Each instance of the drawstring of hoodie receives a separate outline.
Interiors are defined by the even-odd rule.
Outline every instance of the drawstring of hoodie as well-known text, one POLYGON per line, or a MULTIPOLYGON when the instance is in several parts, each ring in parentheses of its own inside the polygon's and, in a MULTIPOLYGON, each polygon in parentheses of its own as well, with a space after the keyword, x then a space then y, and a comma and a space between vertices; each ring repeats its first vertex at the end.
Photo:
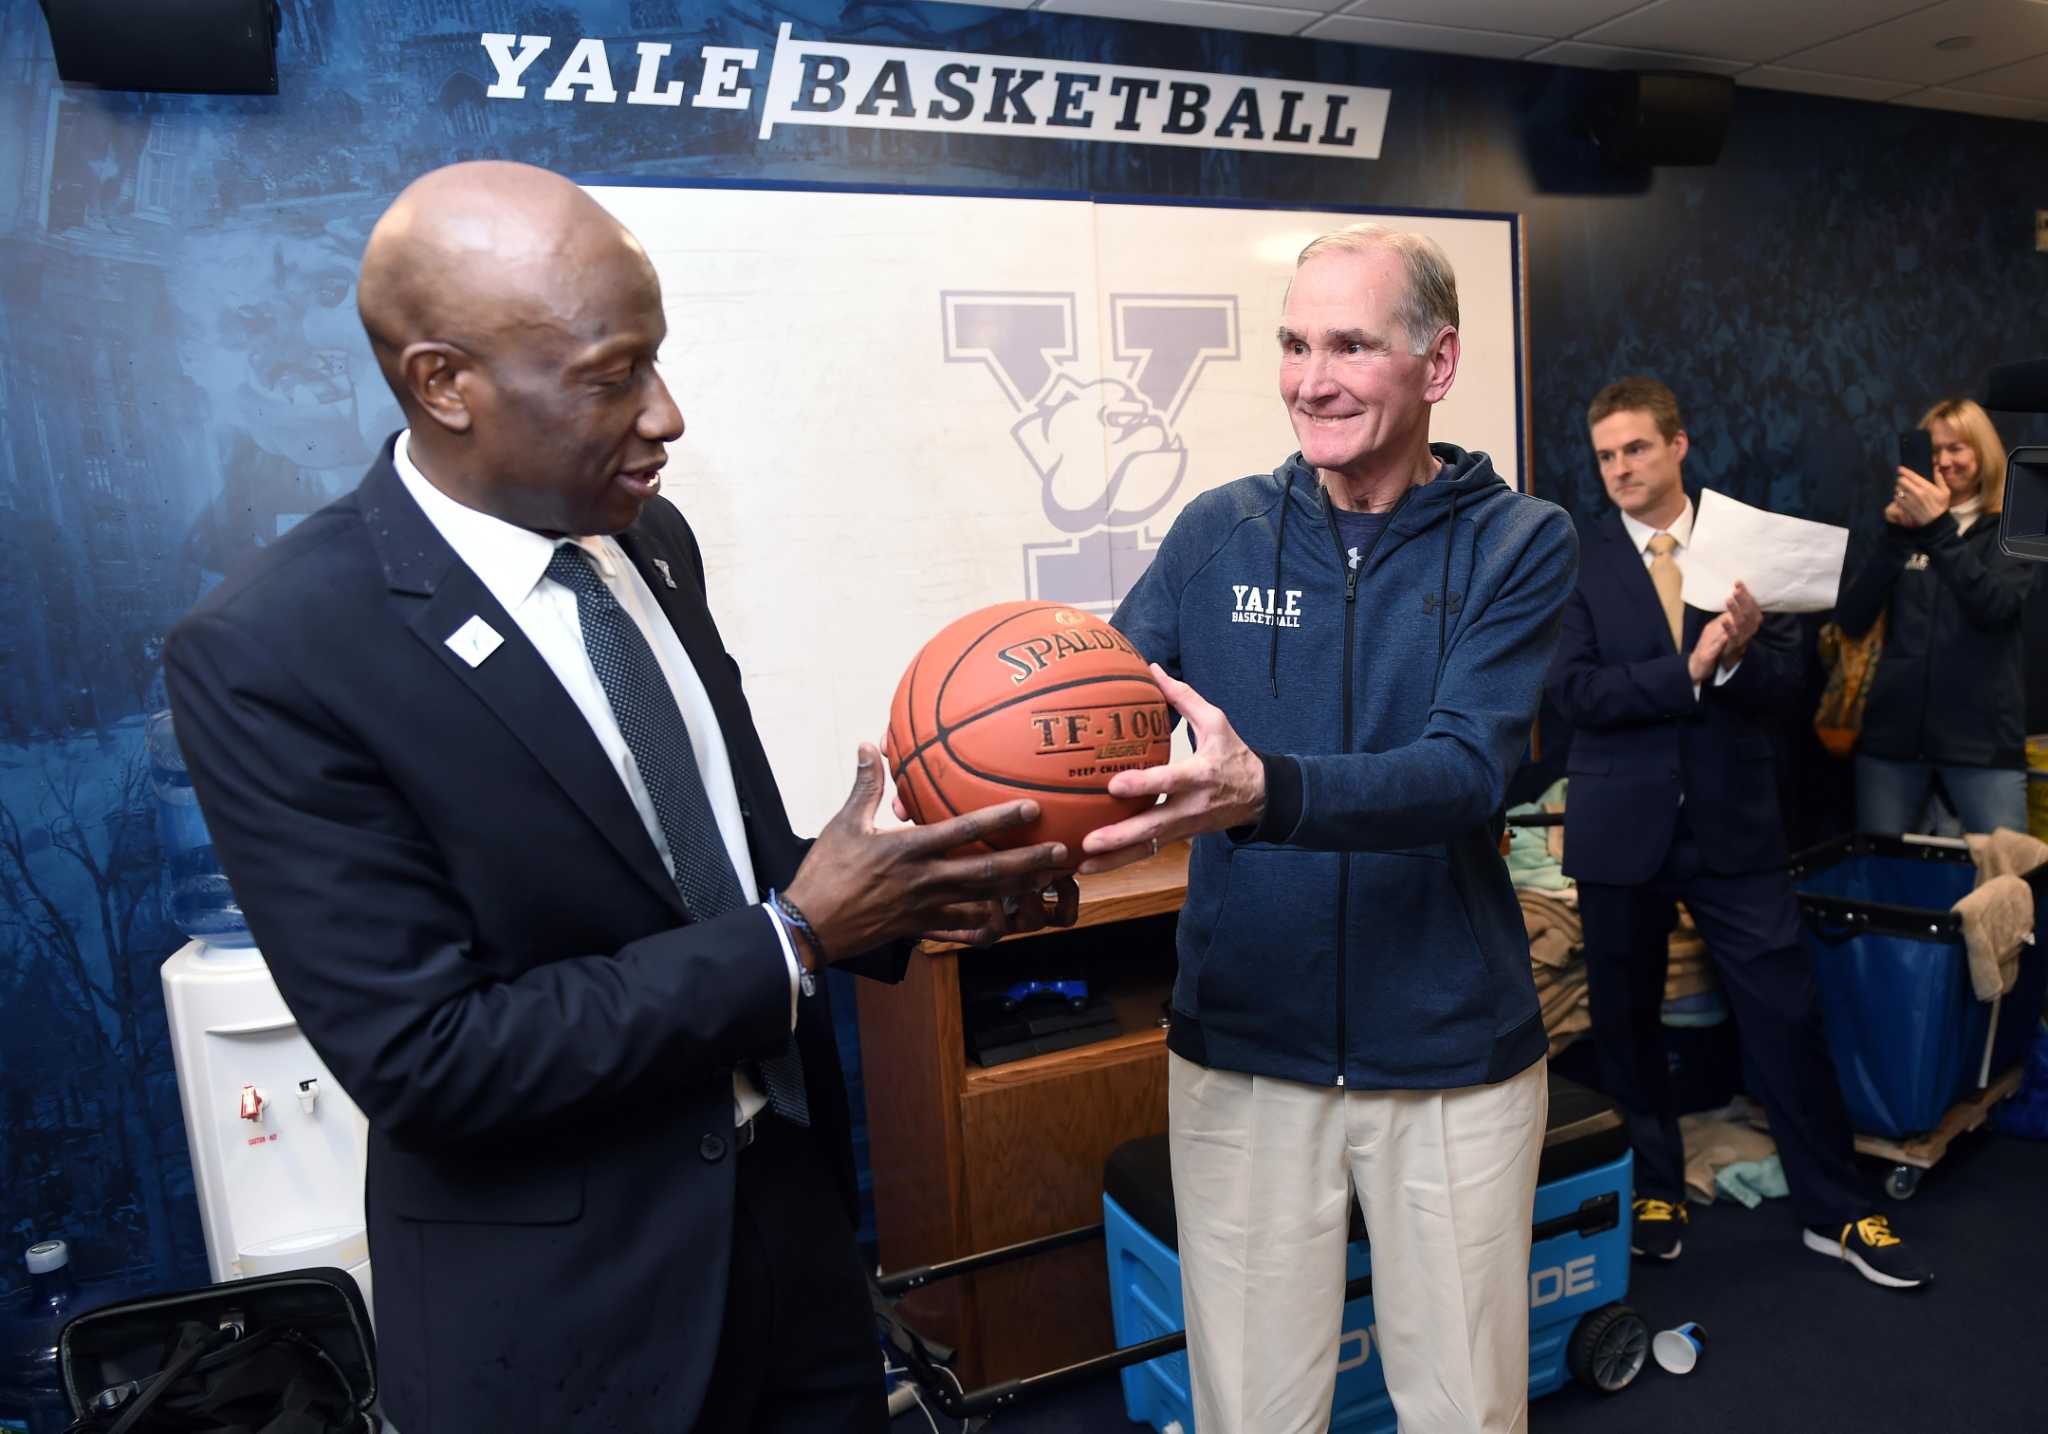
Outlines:
MULTIPOLYGON (((1273 593, 1277 595, 1280 591, 1285 530, 1291 501, 1291 491, 1294 479, 1294 468, 1290 463, 1283 484, 1275 556, 1273 593)), ((1279 625, 1276 617, 1269 635, 1269 686, 1273 697, 1277 699, 1277 670, 1279 625)))
POLYGON ((1435 671, 1432 682, 1431 703, 1433 708, 1445 661, 1448 609, 1448 582, 1451 564, 1458 504, 1460 494, 1454 490, 1452 495, 1446 529, 1440 586, 1438 648, 1435 671))

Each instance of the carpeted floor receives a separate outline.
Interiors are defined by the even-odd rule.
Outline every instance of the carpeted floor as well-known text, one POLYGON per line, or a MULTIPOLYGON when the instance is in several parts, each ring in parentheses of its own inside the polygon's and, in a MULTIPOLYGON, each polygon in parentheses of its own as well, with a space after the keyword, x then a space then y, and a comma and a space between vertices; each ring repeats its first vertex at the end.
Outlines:
MULTIPOLYGON (((1531 1406, 1531 1434, 2048 1434, 2048 1145, 1982 1134, 1959 1142, 1907 1203, 1879 1199, 1898 1231, 1922 1250, 1938 1274, 1935 1286, 1915 1294, 1886 1291, 1802 1248, 1788 1203, 1774 1200, 1753 1213, 1728 1203, 1695 1210, 1682 1259, 1668 1266, 1633 1265, 1629 1298, 1655 1330, 1691 1320, 1703 1325, 1709 1339, 1699 1369, 1681 1379, 1649 1365, 1631 1389, 1609 1397, 1570 1387, 1531 1406)), ((1126 1421, 1114 1376, 996 1418, 990 1434, 1116 1434, 1141 1428, 1126 1421)), ((895 1421, 895 1434, 928 1429, 914 1408, 895 1421)), ((956 1434, 957 1424, 940 1419, 942 1434, 956 1434)), ((1872 1189, 1884 1167, 1872 1164, 1872 1189)))

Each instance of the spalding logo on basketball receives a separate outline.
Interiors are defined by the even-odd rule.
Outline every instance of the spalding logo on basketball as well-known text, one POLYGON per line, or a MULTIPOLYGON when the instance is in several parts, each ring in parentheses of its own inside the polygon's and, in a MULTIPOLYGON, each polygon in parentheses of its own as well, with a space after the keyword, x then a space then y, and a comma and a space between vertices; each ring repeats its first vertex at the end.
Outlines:
POLYGON ((1105 790, 1114 773, 1164 763, 1170 752, 1171 713, 1145 662, 1128 640, 1104 621, 1078 610, 1044 602, 1012 602, 981 609, 948 625, 909 664, 893 700, 885 752, 898 790, 911 817, 922 824, 1028 796, 1040 803, 1040 822, 999 835, 995 845, 1020 846, 1042 841, 1063 841, 1078 864, 1084 834, 1144 810, 1154 798, 1116 799, 1105 790))

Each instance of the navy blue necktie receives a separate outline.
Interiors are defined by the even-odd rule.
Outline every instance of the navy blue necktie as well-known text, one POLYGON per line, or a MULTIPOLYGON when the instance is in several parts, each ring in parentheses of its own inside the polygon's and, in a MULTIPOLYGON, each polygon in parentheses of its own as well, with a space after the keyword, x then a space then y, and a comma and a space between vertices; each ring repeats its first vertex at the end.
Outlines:
MULTIPOLYGON (((616 600, 583 548, 565 543, 557 547, 545 573, 574 594, 586 651, 647 791, 669 849, 675 883, 693 921, 707 920, 747 904, 704 787, 687 727, 671 689, 642 631, 616 600)), ((760 1082, 775 1114, 802 1126, 810 1124, 801 1063, 793 1034, 779 1055, 758 1062, 760 1082)))

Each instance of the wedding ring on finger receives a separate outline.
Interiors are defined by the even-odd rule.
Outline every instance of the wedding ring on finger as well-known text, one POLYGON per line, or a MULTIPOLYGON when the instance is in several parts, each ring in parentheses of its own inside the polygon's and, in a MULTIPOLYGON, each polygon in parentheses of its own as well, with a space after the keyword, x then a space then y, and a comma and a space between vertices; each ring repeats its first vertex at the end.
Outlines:
POLYGON ((1156 836, 1151 839, 1150 844, 1151 855, 1156 857, 1159 853, 1160 847, 1159 839, 1156 836))

